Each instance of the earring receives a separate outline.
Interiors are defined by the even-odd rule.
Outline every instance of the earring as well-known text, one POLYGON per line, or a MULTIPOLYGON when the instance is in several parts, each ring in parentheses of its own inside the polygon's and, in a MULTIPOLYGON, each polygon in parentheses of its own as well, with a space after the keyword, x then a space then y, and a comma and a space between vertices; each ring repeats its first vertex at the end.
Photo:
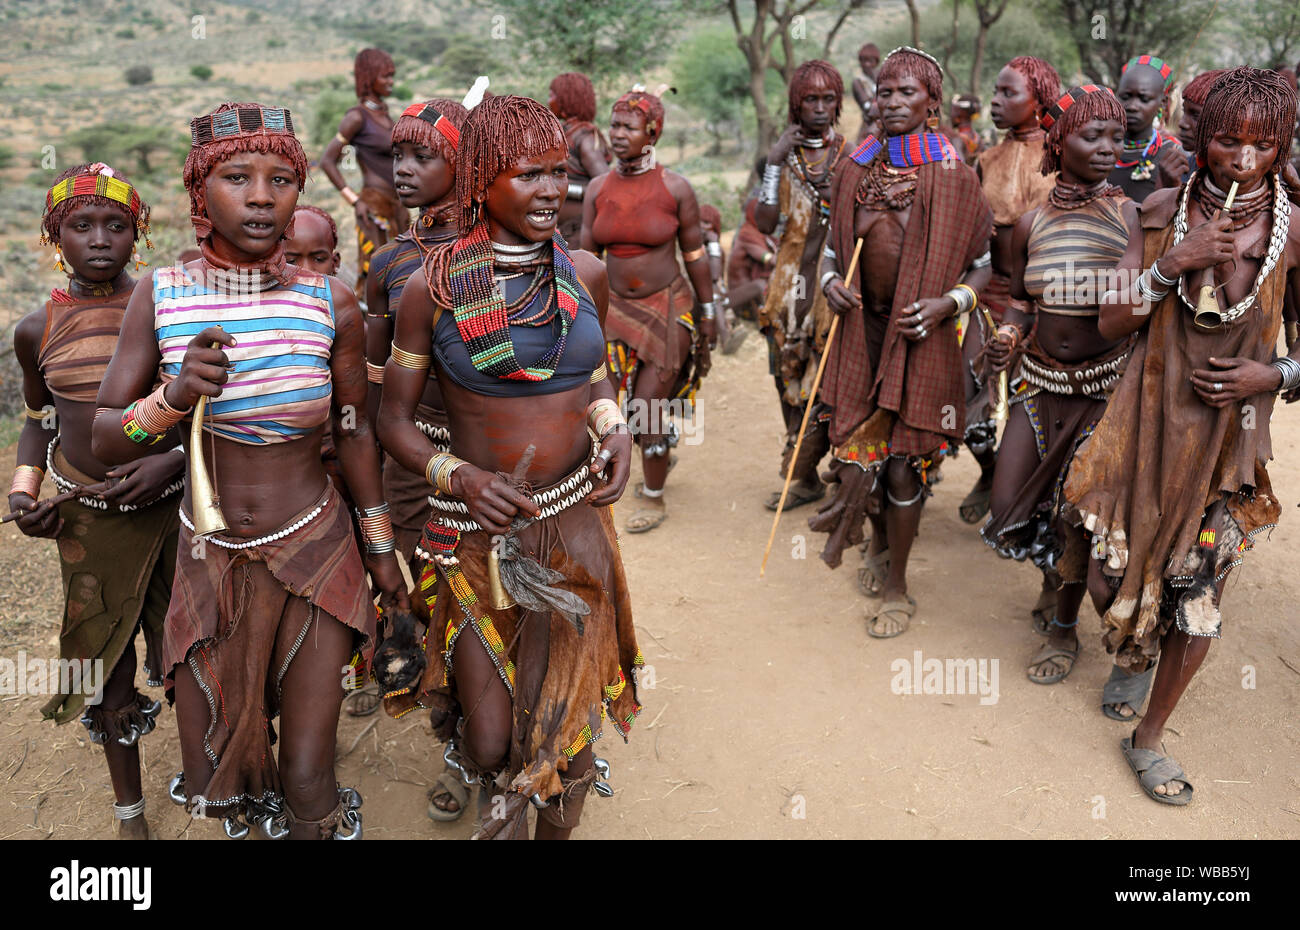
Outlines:
POLYGON ((938 128, 940 120, 937 110, 927 118, 926 123, 929 129, 934 130, 938 128))
POLYGON ((131 259, 134 263, 135 270, 139 270, 141 266, 147 266, 149 263, 144 260, 139 252, 138 247, 133 250, 132 259, 131 259))
POLYGON ((56 245, 56 250, 54 270, 66 273, 66 268, 63 259, 60 246, 56 245))

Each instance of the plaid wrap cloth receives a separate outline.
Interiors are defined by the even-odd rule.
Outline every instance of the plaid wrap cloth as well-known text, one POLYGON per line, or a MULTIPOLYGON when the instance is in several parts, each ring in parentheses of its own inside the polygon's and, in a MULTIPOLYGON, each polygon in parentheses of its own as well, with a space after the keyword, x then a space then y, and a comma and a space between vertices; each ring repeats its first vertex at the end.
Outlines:
MULTIPOLYGON (((962 365, 954 318, 946 319, 925 341, 907 343, 895 323, 913 301, 923 297, 939 297, 958 283, 973 260, 987 250, 992 227, 992 212, 974 169, 955 161, 925 163, 917 170, 918 184, 904 238, 889 325, 877 370, 871 370, 863 312, 846 314, 831 350, 820 398, 832 407, 831 442, 839 446, 879 407, 895 411, 906 427, 959 440, 964 433, 964 390, 962 365), (950 418, 943 414, 947 406, 958 412, 950 418)), ((847 158, 837 167, 832 184, 830 241, 840 273, 845 274, 853 253, 856 205, 855 194, 868 169, 847 158)))

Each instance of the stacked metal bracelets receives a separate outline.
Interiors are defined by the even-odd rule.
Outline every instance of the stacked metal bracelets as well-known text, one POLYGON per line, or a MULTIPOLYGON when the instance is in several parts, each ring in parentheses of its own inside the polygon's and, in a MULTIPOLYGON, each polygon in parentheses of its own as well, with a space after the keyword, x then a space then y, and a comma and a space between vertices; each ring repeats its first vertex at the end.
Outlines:
POLYGON ((716 319, 716 305, 715 301, 708 301, 700 304, 701 314, 701 319, 705 321, 712 321, 716 319))
POLYGON ((1278 390, 1282 392, 1288 392, 1300 386, 1300 363, 1288 356, 1282 356, 1270 364, 1281 373, 1281 383, 1278 390))
POLYGON ((395 552, 395 535, 391 523, 389 503, 385 502, 378 506, 367 508, 359 508, 355 510, 365 543, 366 556, 395 552))
POLYGON ((18 465, 15 469, 9 493, 10 496, 17 493, 26 494, 34 500, 39 499, 40 488, 44 475, 44 470, 38 466, 18 465))
POLYGON ((975 291, 968 285, 961 283, 946 292, 945 296, 953 299, 957 306, 956 315, 968 312, 976 306, 978 299, 975 291))
POLYGON ((779 205, 779 187, 781 171, 781 166, 768 164, 764 168, 762 183, 758 203, 768 205, 779 205))
POLYGON ((373 363, 368 360, 366 361, 367 379, 368 382, 382 385, 384 380, 384 367, 373 363))
POLYGON ((432 363, 432 356, 408 352, 398 347, 394 342, 391 346, 391 359, 401 366, 415 370, 427 372, 432 363))
POLYGON ((592 431, 599 439, 603 439, 606 435, 621 426, 626 428, 626 422, 616 401, 610 398, 601 398, 589 403, 586 414, 587 422, 592 431))
POLYGON ((1169 279, 1158 269, 1158 259, 1135 280, 1134 289, 1138 297, 1144 302, 1155 304, 1166 296, 1172 287, 1176 285, 1177 279, 1169 279), (1153 286, 1153 279, 1159 287, 1153 286))
POLYGON ((121 421, 123 431, 127 438, 138 444, 147 442, 153 444, 160 440, 169 430, 183 419, 189 411, 176 410, 166 401, 163 392, 165 387, 159 386, 148 396, 133 402, 124 409, 121 421))
POLYGON ((450 483, 452 473, 466 462, 451 453, 439 452, 433 455, 426 465, 425 474, 427 482, 446 494, 451 495, 452 491, 450 483))
MULTIPOLYGON (((841 277, 839 273, 832 266, 832 269, 822 274, 820 281, 821 290, 825 293, 830 282, 835 279, 841 277)), ((829 260, 833 265, 837 258, 836 254, 832 248, 826 246, 823 251, 823 258, 829 260)))
POLYGON ((1010 336, 1009 348, 1014 349, 1023 336, 1023 331, 1018 325, 1006 323, 998 327, 995 336, 1000 339, 1004 336, 1010 336))
POLYGON ((723 254, 722 248, 720 242, 714 241, 709 241, 706 245, 707 254, 713 257, 722 258, 723 254))

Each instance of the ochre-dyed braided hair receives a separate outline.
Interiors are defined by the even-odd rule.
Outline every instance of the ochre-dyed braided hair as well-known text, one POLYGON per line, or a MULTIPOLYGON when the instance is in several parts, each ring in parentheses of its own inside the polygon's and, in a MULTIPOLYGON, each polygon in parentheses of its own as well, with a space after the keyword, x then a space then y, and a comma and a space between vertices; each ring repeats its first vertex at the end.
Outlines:
POLYGON ((1216 69, 1198 74, 1184 88, 1181 94, 1183 101, 1203 106, 1213 84, 1221 76, 1226 73, 1227 69, 1216 69))
MULTIPOLYGON (((135 228, 134 240, 138 241, 142 232, 148 233, 149 206, 141 200, 139 214, 134 213, 128 205, 98 194, 76 194, 47 209, 42 216, 42 241, 57 245, 61 242, 59 231, 62 222, 72 210, 88 205, 113 207, 121 211, 135 228)), ((51 187, 70 178, 99 175, 104 167, 113 172, 111 176, 127 184, 131 183, 124 174, 101 163, 73 165, 58 175, 51 187)))
MULTIPOLYGON (((442 132, 438 131, 432 123, 417 116, 401 115, 394 125, 391 137, 393 145, 405 142, 423 146, 440 154, 454 171, 457 157, 457 150, 442 132)), ((447 98, 434 98, 423 103, 435 109, 459 130, 463 127, 470 112, 458 102, 447 98)))
POLYGON ((331 240, 331 249, 337 249, 338 245, 338 235, 336 223, 330 214, 326 211, 318 206, 307 204, 300 204, 295 209, 295 214, 299 212, 307 212, 323 218, 326 222, 329 229, 331 240))
POLYGON ((1040 118, 1057 100, 1061 93, 1061 84, 1059 74, 1051 64, 1040 58, 1029 56, 1019 56, 1010 60, 1007 66, 1022 75, 1031 93, 1038 102, 1037 114, 1040 118))
POLYGON ((494 96, 483 101, 470 113, 462 128, 456 176, 456 193, 460 208, 459 235, 463 238, 468 236, 477 219, 488 188, 501 171, 521 158, 534 157, 552 150, 568 151, 561 125, 553 113, 544 105, 529 98, 518 96, 494 96))
POLYGON ((880 67, 877 76, 877 86, 890 79, 905 77, 915 78, 925 89, 937 106, 943 101, 942 74, 939 66, 931 56, 919 50, 904 46, 890 52, 880 67))
POLYGON ((1297 108, 1297 92, 1292 83, 1284 76, 1274 71, 1243 67, 1226 70, 1212 85, 1197 123, 1196 150, 1199 164, 1207 163, 1208 144, 1216 134, 1226 131, 1238 131, 1248 126, 1255 134, 1273 141, 1276 147, 1276 155, 1271 170, 1278 175, 1287 161, 1297 108))
POLYGON ((699 206, 699 214, 701 225, 711 230, 716 234, 720 235, 722 222, 720 212, 717 207, 710 204, 703 204, 699 206))
POLYGON ((555 96, 559 119, 575 119, 585 122, 593 122, 596 111, 596 98, 593 84, 586 75, 578 72, 568 72, 559 75, 553 79, 549 87, 550 93, 555 96))
POLYGON ((356 97, 360 99, 372 93, 375 79, 394 66, 394 61, 388 53, 378 48, 366 48, 359 52, 354 61, 354 86, 356 97))
POLYGON ((813 59, 804 62, 797 67, 791 78, 788 89, 788 117, 791 124, 799 123, 800 104, 810 88, 819 84, 829 88, 837 95, 831 124, 837 123, 841 112, 844 89, 842 77, 837 69, 831 63, 818 59, 813 59))
POLYGON ((1066 136, 1075 132, 1092 120, 1117 120, 1122 130, 1126 127, 1125 111, 1109 88, 1096 85, 1085 85, 1070 88, 1049 111, 1044 122, 1050 124, 1044 144, 1044 153, 1040 169, 1043 175, 1049 175, 1060 170, 1060 162, 1062 142, 1066 136), (1071 102, 1063 109, 1057 109, 1066 100, 1071 102))
MULTIPOLYGON (((258 132, 240 133, 240 134, 191 146, 183 170, 183 182, 190 195, 192 216, 206 220, 205 180, 214 166, 241 152, 273 153, 285 158, 297 174, 299 191, 303 190, 308 172, 308 164, 302 145, 291 132, 258 132)), ((263 108, 259 103, 230 103, 221 104, 210 115, 247 108, 263 108)))
POLYGON ((663 132, 665 112, 661 99, 657 96, 642 90, 633 90, 623 95, 614 104, 610 112, 639 113, 645 117, 647 131, 652 141, 657 141, 663 132))

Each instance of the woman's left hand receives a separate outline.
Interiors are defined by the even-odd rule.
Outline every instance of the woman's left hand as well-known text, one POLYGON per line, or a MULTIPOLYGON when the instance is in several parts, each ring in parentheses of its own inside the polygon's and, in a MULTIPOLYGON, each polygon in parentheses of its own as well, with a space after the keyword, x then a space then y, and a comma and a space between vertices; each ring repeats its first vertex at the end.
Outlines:
POLYGON ((633 442, 630 431, 625 428, 617 428, 606 434, 600 441, 600 451, 592 468, 593 473, 602 476, 605 480, 604 486, 596 489, 588 496, 587 502, 593 506, 603 506, 615 503, 622 495, 630 475, 633 442), (608 461, 601 461, 606 452, 610 453, 608 461))
POLYGON ((1158 158, 1157 167, 1162 180, 1162 186, 1169 187, 1180 186, 1183 177, 1188 171, 1188 162, 1186 152, 1179 147, 1170 147, 1158 158))
POLYGON ((904 338, 914 342, 924 340, 934 333, 945 320, 953 316, 956 306, 952 298, 946 297, 919 299, 909 305, 897 322, 904 338))
POLYGON ((410 602, 405 580, 399 566, 394 552, 365 556, 365 565, 370 574, 373 587, 378 589, 380 597, 379 607, 385 612, 395 609, 401 611, 410 611, 410 602))
POLYGON ((1212 358, 1207 359, 1211 369, 1193 369, 1191 381, 1198 396, 1208 405, 1219 408, 1246 398, 1275 392, 1280 385, 1281 375, 1275 367, 1249 359, 1237 357, 1222 359, 1212 358))
POLYGON ((104 500, 126 505, 137 506, 158 496, 168 486, 183 476, 186 462, 185 456, 176 452, 170 452, 143 457, 105 471, 106 478, 116 479, 115 484, 101 495, 104 500))

